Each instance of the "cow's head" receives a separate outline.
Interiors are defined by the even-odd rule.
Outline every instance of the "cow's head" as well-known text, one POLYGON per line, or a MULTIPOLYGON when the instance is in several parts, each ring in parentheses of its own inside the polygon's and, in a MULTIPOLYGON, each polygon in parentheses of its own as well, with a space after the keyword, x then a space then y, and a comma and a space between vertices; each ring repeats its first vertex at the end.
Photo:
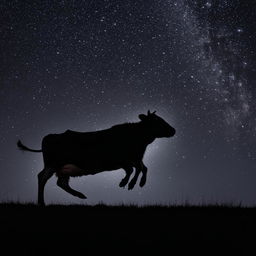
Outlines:
POLYGON ((154 136, 157 138, 165 137, 169 137, 174 136, 175 132, 176 132, 174 128, 171 126, 163 119, 154 113, 157 111, 155 111, 152 113, 151 114, 149 110, 148 111, 147 115, 143 114, 141 114, 139 115, 139 119, 145 124, 152 134, 154 136))

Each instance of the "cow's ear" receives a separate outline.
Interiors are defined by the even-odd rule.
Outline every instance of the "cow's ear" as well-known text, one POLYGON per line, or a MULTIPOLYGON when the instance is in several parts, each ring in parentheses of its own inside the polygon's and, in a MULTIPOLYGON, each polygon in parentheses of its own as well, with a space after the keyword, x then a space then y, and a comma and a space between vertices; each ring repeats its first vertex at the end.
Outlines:
POLYGON ((147 116, 143 114, 141 114, 138 116, 141 121, 145 121, 147 118, 147 116))

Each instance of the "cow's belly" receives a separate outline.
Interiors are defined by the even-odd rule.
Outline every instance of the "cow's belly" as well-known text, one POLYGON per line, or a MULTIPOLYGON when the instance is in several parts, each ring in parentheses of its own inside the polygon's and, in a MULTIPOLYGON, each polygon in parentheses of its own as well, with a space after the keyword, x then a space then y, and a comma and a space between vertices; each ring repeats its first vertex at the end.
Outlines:
POLYGON ((71 164, 67 164, 63 166, 57 173, 58 175, 63 176, 70 176, 74 177, 79 176, 86 175, 85 171, 78 167, 78 166, 71 164))
POLYGON ((99 166, 89 167, 89 166, 84 168, 84 169, 81 168, 76 165, 72 164, 65 164, 64 166, 60 168, 57 172, 57 176, 69 176, 74 177, 86 175, 91 175, 105 171, 115 170, 120 168, 122 167, 117 165, 115 166, 110 166, 106 167, 99 166))
MULTIPOLYGON (((109 152, 98 150, 97 152, 91 151, 86 152, 82 154, 79 154, 79 151, 75 150, 71 155, 70 151, 63 154, 53 156, 53 162, 52 166, 58 166, 57 169, 59 169, 58 173, 62 175, 73 176, 91 175, 105 171, 117 170, 126 166, 134 166, 133 164, 137 161, 131 157, 127 159, 125 155, 124 155, 122 151, 118 152, 113 151, 109 152)), ((47 164, 51 167, 51 162, 47 164)))

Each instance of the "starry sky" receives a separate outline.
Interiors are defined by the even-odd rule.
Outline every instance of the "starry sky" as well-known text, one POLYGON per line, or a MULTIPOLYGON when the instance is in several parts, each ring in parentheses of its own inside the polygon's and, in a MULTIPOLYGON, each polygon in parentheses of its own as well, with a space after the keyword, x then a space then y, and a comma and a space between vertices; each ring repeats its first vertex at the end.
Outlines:
MULTIPOLYGON (((173 138, 158 139, 148 147, 144 161, 149 170, 147 184, 141 189, 138 185, 131 191, 119 188, 118 184, 124 176, 124 171, 103 172, 97 175, 71 179, 70 185, 88 196, 86 203, 93 204, 100 202, 109 204, 128 203, 146 204, 163 203, 172 204, 228 203, 248 205, 256 205, 256 139, 255 86, 256 70, 255 1, 229 0, 125 0, 50 1, 2 0, 0 4, 0 102, 0 200, 35 201, 37 192, 37 173, 43 169, 42 155, 38 153, 22 152, 17 149, 16 142, 20 138, 28 147, 40 149, 43 136, 52 133, 60 133, 68 129, 80 131, 93 131, 107 128, 119 123, 139 121, 138 115, 148 110, 155 111, 178 130, 173 138)), ((47 203, 84 203, 84 201, 71 196, 56 186, 56 176, 46 184, 45 194, 47 203)))

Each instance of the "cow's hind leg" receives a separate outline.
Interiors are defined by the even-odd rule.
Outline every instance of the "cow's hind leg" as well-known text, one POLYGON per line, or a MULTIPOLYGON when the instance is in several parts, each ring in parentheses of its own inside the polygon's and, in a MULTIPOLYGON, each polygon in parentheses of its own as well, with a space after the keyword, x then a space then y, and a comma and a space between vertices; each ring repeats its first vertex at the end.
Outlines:
POLYGON ((124 188, 128 182, 131 175, 133 171, 133 168, 131 167, 126 167, 122 169, 126 170, 125 171, 126 173, 126 175, 121 181, 119 185, 119 186, 124 188))
POLYGON ((69 186, 69 177, 67 176, 60 176, 57 181, 57 185, 67 192, 73 195, 74 196, 78 197, 82 199, 86 199, 87 197, 83 194, 73 189, 69 186))
POLYGON ((52 168, 44 168, 38 175, 38 204, 41 205, 45 205, 44 200, 44 189, 45 185, 49 178, 53 175, 54 171, 52 168))

